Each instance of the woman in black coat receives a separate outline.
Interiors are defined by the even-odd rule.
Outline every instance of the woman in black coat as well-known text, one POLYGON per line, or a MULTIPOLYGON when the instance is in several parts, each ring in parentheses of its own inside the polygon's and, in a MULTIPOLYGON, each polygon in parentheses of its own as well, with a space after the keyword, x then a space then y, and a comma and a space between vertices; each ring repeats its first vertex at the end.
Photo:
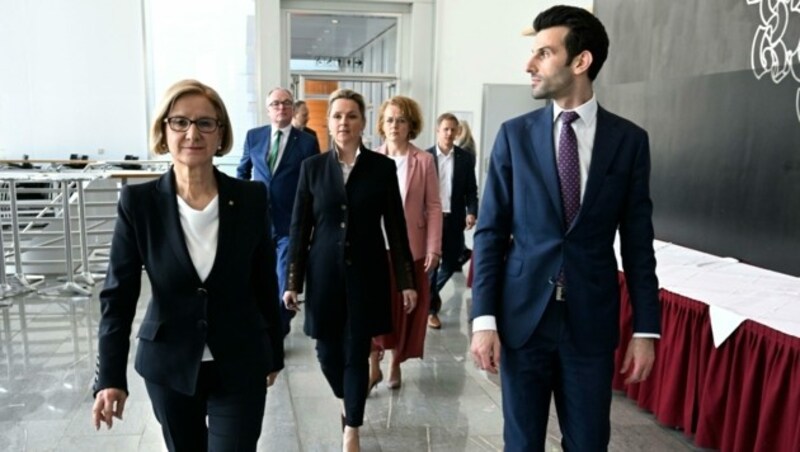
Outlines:
POLYGON ((103 422, 111 428, 114 416, 121 419, 128 393, 126 374, 130 334, 141 286, 142 266, 148 274, 152 295, 138 334, 135 368, 144 379, 150 400, 170 451, 255 450, 263 419, 266 390, 283 366, 283 342, 278 310, 275 250, 269 235, 266 194, 261 184, 234 179, 214 169, 212 157, 229 152, 232 142, 231 124, 223 102, 214 90, 194 80, 184 80, 170 87, 156 115, 151 131, 151 149, 158 154, 171 154, 173 166, 156 181, 123 187, 118 207, 118 216, 112 241, 108 273, 100 296, 99 351, 92 421, 98 429, 103 422))
POLYGON ((391 332, 391 301, 389 265, 382 225, 385 229, 398 288, 402 291, 405 305, 411 310, 416 304, 412 257, 409 247, 401 198, 396 180, 396 165, 391 159, 362 147, 361 134, 365 126, 365 104, 361 94, 345 89, 333 92, 329 99, 328 123, 334 144, 329 152, 308 158, 303 162, 293 214, 289 250, 288 280, 284 300, 288 309, 298 310, 298 296, 307 282, 305 332, 317 341, 317 351, 322 370, 335 395, 343 401, 343 446, 346 451, 359 450, 358 428, 362 423, 368 388, 368 360, 372 337, 391 332))

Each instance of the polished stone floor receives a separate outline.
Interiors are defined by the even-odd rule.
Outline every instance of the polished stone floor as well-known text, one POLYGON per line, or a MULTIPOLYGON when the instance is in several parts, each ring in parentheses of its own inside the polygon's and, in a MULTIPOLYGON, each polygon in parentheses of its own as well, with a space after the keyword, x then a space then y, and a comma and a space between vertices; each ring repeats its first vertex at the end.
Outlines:
MULTIPOLYGON (((140 377, 129 367, 130 395, 122 421, 115 422, 112 430, 95 431, 89 422, 92 399, 90 389, 96 350, 96 331, 99 312, 96 291, 92 298, 45 298, 34 295, 14 297, 12 306, 3 309, 0 333, 0 451, 111 451, 116 452, 165 450, 140 377)), ((403 368, 403 387, 395 392, 381 385, 369 397, 361 444, 364 451, 502 451, 501 397, 497 381, 477 370, 468 358, 467 308, 470 291, 464 287, 464 274, 456 274, 443 293, 443 329, 427 333, 425 359, 406 362, 403 368)), ((286 341, 287 365, 269 394, 259 451, 335 451, 340 449, 339 405, 326 384, 316 360, 312 341, 301 333, 302 318, 297 318, 286 341)), ((614 395, 611 451, 696 451, 680 433, 661 426, 622 395, 614 395)), ((549 450, 558 451, 559 434, 555 418, 551 414, 549 450)), ((144 289, 136 321, 143 315, 149 292, 144 289)))

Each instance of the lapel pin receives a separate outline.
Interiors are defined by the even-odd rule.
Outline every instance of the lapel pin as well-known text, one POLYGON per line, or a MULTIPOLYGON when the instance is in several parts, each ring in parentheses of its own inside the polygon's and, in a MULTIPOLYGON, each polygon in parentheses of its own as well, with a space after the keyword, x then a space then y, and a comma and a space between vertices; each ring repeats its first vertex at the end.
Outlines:
POLYGON ((233 206, 234 205, 234 201, 233 200, 229 200, 229 206, 233 206))

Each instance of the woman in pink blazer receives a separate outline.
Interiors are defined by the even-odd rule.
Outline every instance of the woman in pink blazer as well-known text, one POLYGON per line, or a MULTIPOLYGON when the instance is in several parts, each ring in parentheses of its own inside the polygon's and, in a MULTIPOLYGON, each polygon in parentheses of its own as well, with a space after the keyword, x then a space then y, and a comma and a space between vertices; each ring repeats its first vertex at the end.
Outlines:
POLYGON ((423 354, 430 294, 427 273, 438 266, 441 250, 442 214, 438 178, 434 161, 431 155, 410 143, 422 130, 422 116, 418 104, 408 97, 394 96, 380 106, 377 128, 380 135, 386 142, 376 150, 393 159, 396 163, 399 186, 403 202, 409 242, 413 258, 418 302, 415 309, 405 310, 396 290, 392 290, 393 332, 373 339, 373 351, 370 357, 370 390, 384 378, 379 364, 383 351, 393 349, 388 379, 388 388, 397 390, 401 384, 400 364, 409 358, 421 358, 423 354))

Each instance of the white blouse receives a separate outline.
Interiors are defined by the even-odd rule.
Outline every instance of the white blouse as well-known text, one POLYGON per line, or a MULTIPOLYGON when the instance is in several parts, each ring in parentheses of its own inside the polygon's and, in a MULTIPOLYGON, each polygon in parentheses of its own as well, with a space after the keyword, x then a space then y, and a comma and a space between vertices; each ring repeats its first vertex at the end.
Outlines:
POLYGON ((395 162, 397 170, 397 177, 398 187, 400 191, 403 204, 405 204, 405 196, 406 198, 405 185, 407 180, 408 164, 408 154, 400 156, 396 156, 388 155, 395 162))
MULTIPOLYGON (((176 195, 180 220, 186 243, 192 262, 198 275, 202 281, 206 280, 214 264, 217 249, 219 225, 219 197, 217 194, 203 210, 195 210, 180 197, 176 195)), ((212 361, 213 357, 207 345, 205 345, 203 354, 202 361, 212 361)))

